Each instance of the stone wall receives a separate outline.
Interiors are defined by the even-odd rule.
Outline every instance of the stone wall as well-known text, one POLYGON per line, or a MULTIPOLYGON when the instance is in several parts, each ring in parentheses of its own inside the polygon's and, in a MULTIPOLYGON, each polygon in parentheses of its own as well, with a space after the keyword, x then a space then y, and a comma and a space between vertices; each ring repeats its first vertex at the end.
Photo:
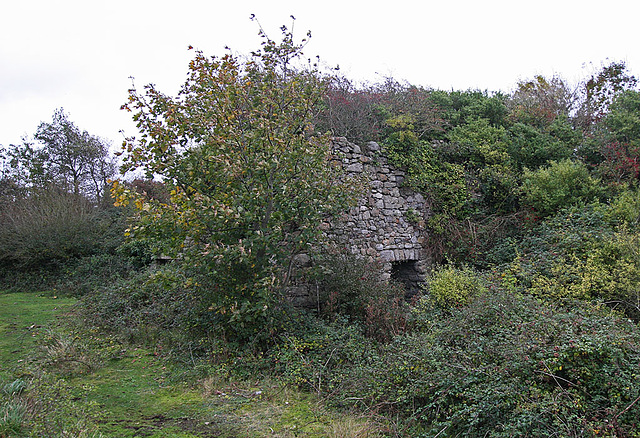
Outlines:
POLYGON ((430 258, 426 245, 426 234, 425 219, 428 214, 428 206, 424 198, 403 185, 405 178, 405 172, 390 165, 377 143, 371 142, 362 147, 349 142, 344 138, 334 138, 333 143, 336 159, 340 159, 347 174, 365 177, 369 187, 364 197, 359 200, 358 205, 337 221, 326 226, 326 232, 329 238, 336 243, 347 248, 350 252, 382 264, 384 280, 393 277, 402 280, 408 287, 410 295, 414 293, 418 283, 423 280, 430 262, 430 258))
MULTIPOLYGON (((430 265, 430 257, 426 245, 426 235, 425 218, 429 215, 428 205, 421 195, 404 186, 405 172, 390 165, 378 144, 372 141, 361 147, 340 137, 332 140, 335 159, 340 161, 348 176, 363 178, 367 188, 355 207, 341 217, 321 225, 326 237, 334 244, 372 262, 378 262, 382 269, 382 280, 393 278, 405 283, 408 298, 417 293, 430 265)), ((315 308, 318 304, 318 285, 306 281, 305 272, 312 262, 306 255, 299 255, 294 261, 296 275, 288 289, 287 295, 294 304, 301 307, 315 308)))

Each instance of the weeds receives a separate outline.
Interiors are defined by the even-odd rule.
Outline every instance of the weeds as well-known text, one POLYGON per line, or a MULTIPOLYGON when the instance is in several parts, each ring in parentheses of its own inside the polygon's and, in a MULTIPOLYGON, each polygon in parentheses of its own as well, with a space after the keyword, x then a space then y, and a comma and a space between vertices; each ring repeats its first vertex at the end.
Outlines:
POLYGON ((74 375, 93 372, 98 366, 95 357, 90 354, 87 349, 79 340, 79 336, 48 329, 40 339, 37 345, 37 362, 39 366, 44 369, 66 375, 74 375))
POLYGON ((0 438, 9 437, 22 431, 24 423, 27 418, 28 411, 26 402, 19 398, 13 398, 4 402, 0 408, 0 438))
POLYGON ((21 394, 26 390, 27 386, 23 379, 17 379, 12 382, 2 386, 2 394, 9 397, 14 397, 21 394))

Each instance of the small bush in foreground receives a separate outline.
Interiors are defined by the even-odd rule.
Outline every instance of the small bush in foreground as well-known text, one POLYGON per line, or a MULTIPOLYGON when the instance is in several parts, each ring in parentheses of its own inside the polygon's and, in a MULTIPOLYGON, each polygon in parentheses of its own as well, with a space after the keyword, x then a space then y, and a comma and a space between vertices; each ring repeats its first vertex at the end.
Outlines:
POLYGON ((367 336, 385 342, 406 330, 407 326, 408 307, 404 299, 405 291, 400 283, 393 281, 381 282, 381 271, 379 266, 350 254, 326 255, 317 262, 319 275, 317 282, 319 288, 320 308, 322 315, 331 319, 339 317, 345 317, 352 321, 364 326, 367 336))

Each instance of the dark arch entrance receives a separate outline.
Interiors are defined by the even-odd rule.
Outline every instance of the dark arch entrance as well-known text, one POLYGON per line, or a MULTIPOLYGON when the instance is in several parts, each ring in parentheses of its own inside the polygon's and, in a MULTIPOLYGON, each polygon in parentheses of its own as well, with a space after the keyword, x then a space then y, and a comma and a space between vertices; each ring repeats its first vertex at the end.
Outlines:
POLYGON ((420 292, 420 285, 423 279, 417 269, 417 260, 405 260, 403 261, 393 262, 391 269, 391 278, 400 282, 405 286, 405 298, 409 299, 411 298, 420 292))

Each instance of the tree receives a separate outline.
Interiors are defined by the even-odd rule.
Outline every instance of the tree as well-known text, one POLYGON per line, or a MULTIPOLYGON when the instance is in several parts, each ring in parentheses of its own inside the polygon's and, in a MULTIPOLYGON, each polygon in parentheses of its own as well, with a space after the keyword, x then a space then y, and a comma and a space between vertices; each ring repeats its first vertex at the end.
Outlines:
POLYGON ((628 143, 634 143, 640 145, 640 92, 631 90, 626 90, 619 95, 611 104, 609 113, 605 117, 604 122, 610 133, 613 138, 618 141, 628 143))
POLYGON ((77 259, 113 249, 113 244, 121 239, 109 239, 109 229, 118 225, 112 218, 106 218, 107 209, 95 206, 107 207, 105 192, 107 181, 115 172, 115 165, 106 142, 79 129, 61 108, 54 112, 52 123, 41 123, 32 139, 25 139, 21 145, 12 145, 1 152, 3 169, 0 178, 0 270, 15 271, 46 268, 55 270, 66 263, 77 259))
POLYGON ((571 90, 564 80, 556 76, 548 79, 541 75, 537 75, 532 80, 519 82, 515 91, 508 102, 511 112, 511 118, 515 121, 530 124, 536 127, 541 128, 549 126, 556 118, 569 115, 576 101, 575 92, 571 90))
POLYGON ((12 146, 8 152, 14 175, 26 186, 34 188, 43 187, 52 184, 75 195, 82 195, 97 203, 103 201, 104 189, 108 181, 115 173, 115 164, 110 154, 108 144, 103 140, 79 129, 69 118, 62 108, 55 111, 51 123, 42 122, 33 137, 34 141, 25 139, 22 145, 12 146))
POLYGON ((603 124, 606 129, 601 130, 597 152, 602 161, 598 164, 598 170, 605 180, 616 185, 620 183, 635 183, 640 173, 640 93, 633 90, 625 90, 619 94, 609 107, 609 111, 603 119, 603 124))
POLYGON ((198 290, 205 298, 203 320, 212 321, 211 327, 222 327, 225 336, 245 340, 275 324, 274 310, 278 310, 283 291, 288 283, 294 255, 311 250, 321 235, 319 225, 329 216, 344 209, 354 193, 333 164, 329 139, 314 132, 312 122, 324 91, 324 82, 315 65, 300 63, 304 43, 294 44, 292 32, 282 26, 283 42, 277 43, 260 31, 263 46, 244 60, 229 53, 221 57, 207 57, 199 51, 190 63, 188 77, 177 97, 166 96, 150 84, 141 92, 133 88, 124 109, 131 111, 141 133, 140 138, 128 138, 124 145, 124 171, 143 167, 149 175, 159 176, 170 189, 171 197, 168 203, 142 197, 121 184, 115 187, 120 203, 134 202, 138 210, 138 219, 130 232, 136 237, 148 239, 166 254, 181 254, 185 265, 202 275, 198 290))
POLYGON ((602 66, 601 70, 594 74, 586 81, 581 85, 582 99, 581 104, 576 116, 577 122, 585 132, 590 133, 594 127, 607 113, 612 102, 625 90, 631 90, 636 87, 638 80, 627 72, 627 68, 625 62, 612 62, 608 65, 602 66))

